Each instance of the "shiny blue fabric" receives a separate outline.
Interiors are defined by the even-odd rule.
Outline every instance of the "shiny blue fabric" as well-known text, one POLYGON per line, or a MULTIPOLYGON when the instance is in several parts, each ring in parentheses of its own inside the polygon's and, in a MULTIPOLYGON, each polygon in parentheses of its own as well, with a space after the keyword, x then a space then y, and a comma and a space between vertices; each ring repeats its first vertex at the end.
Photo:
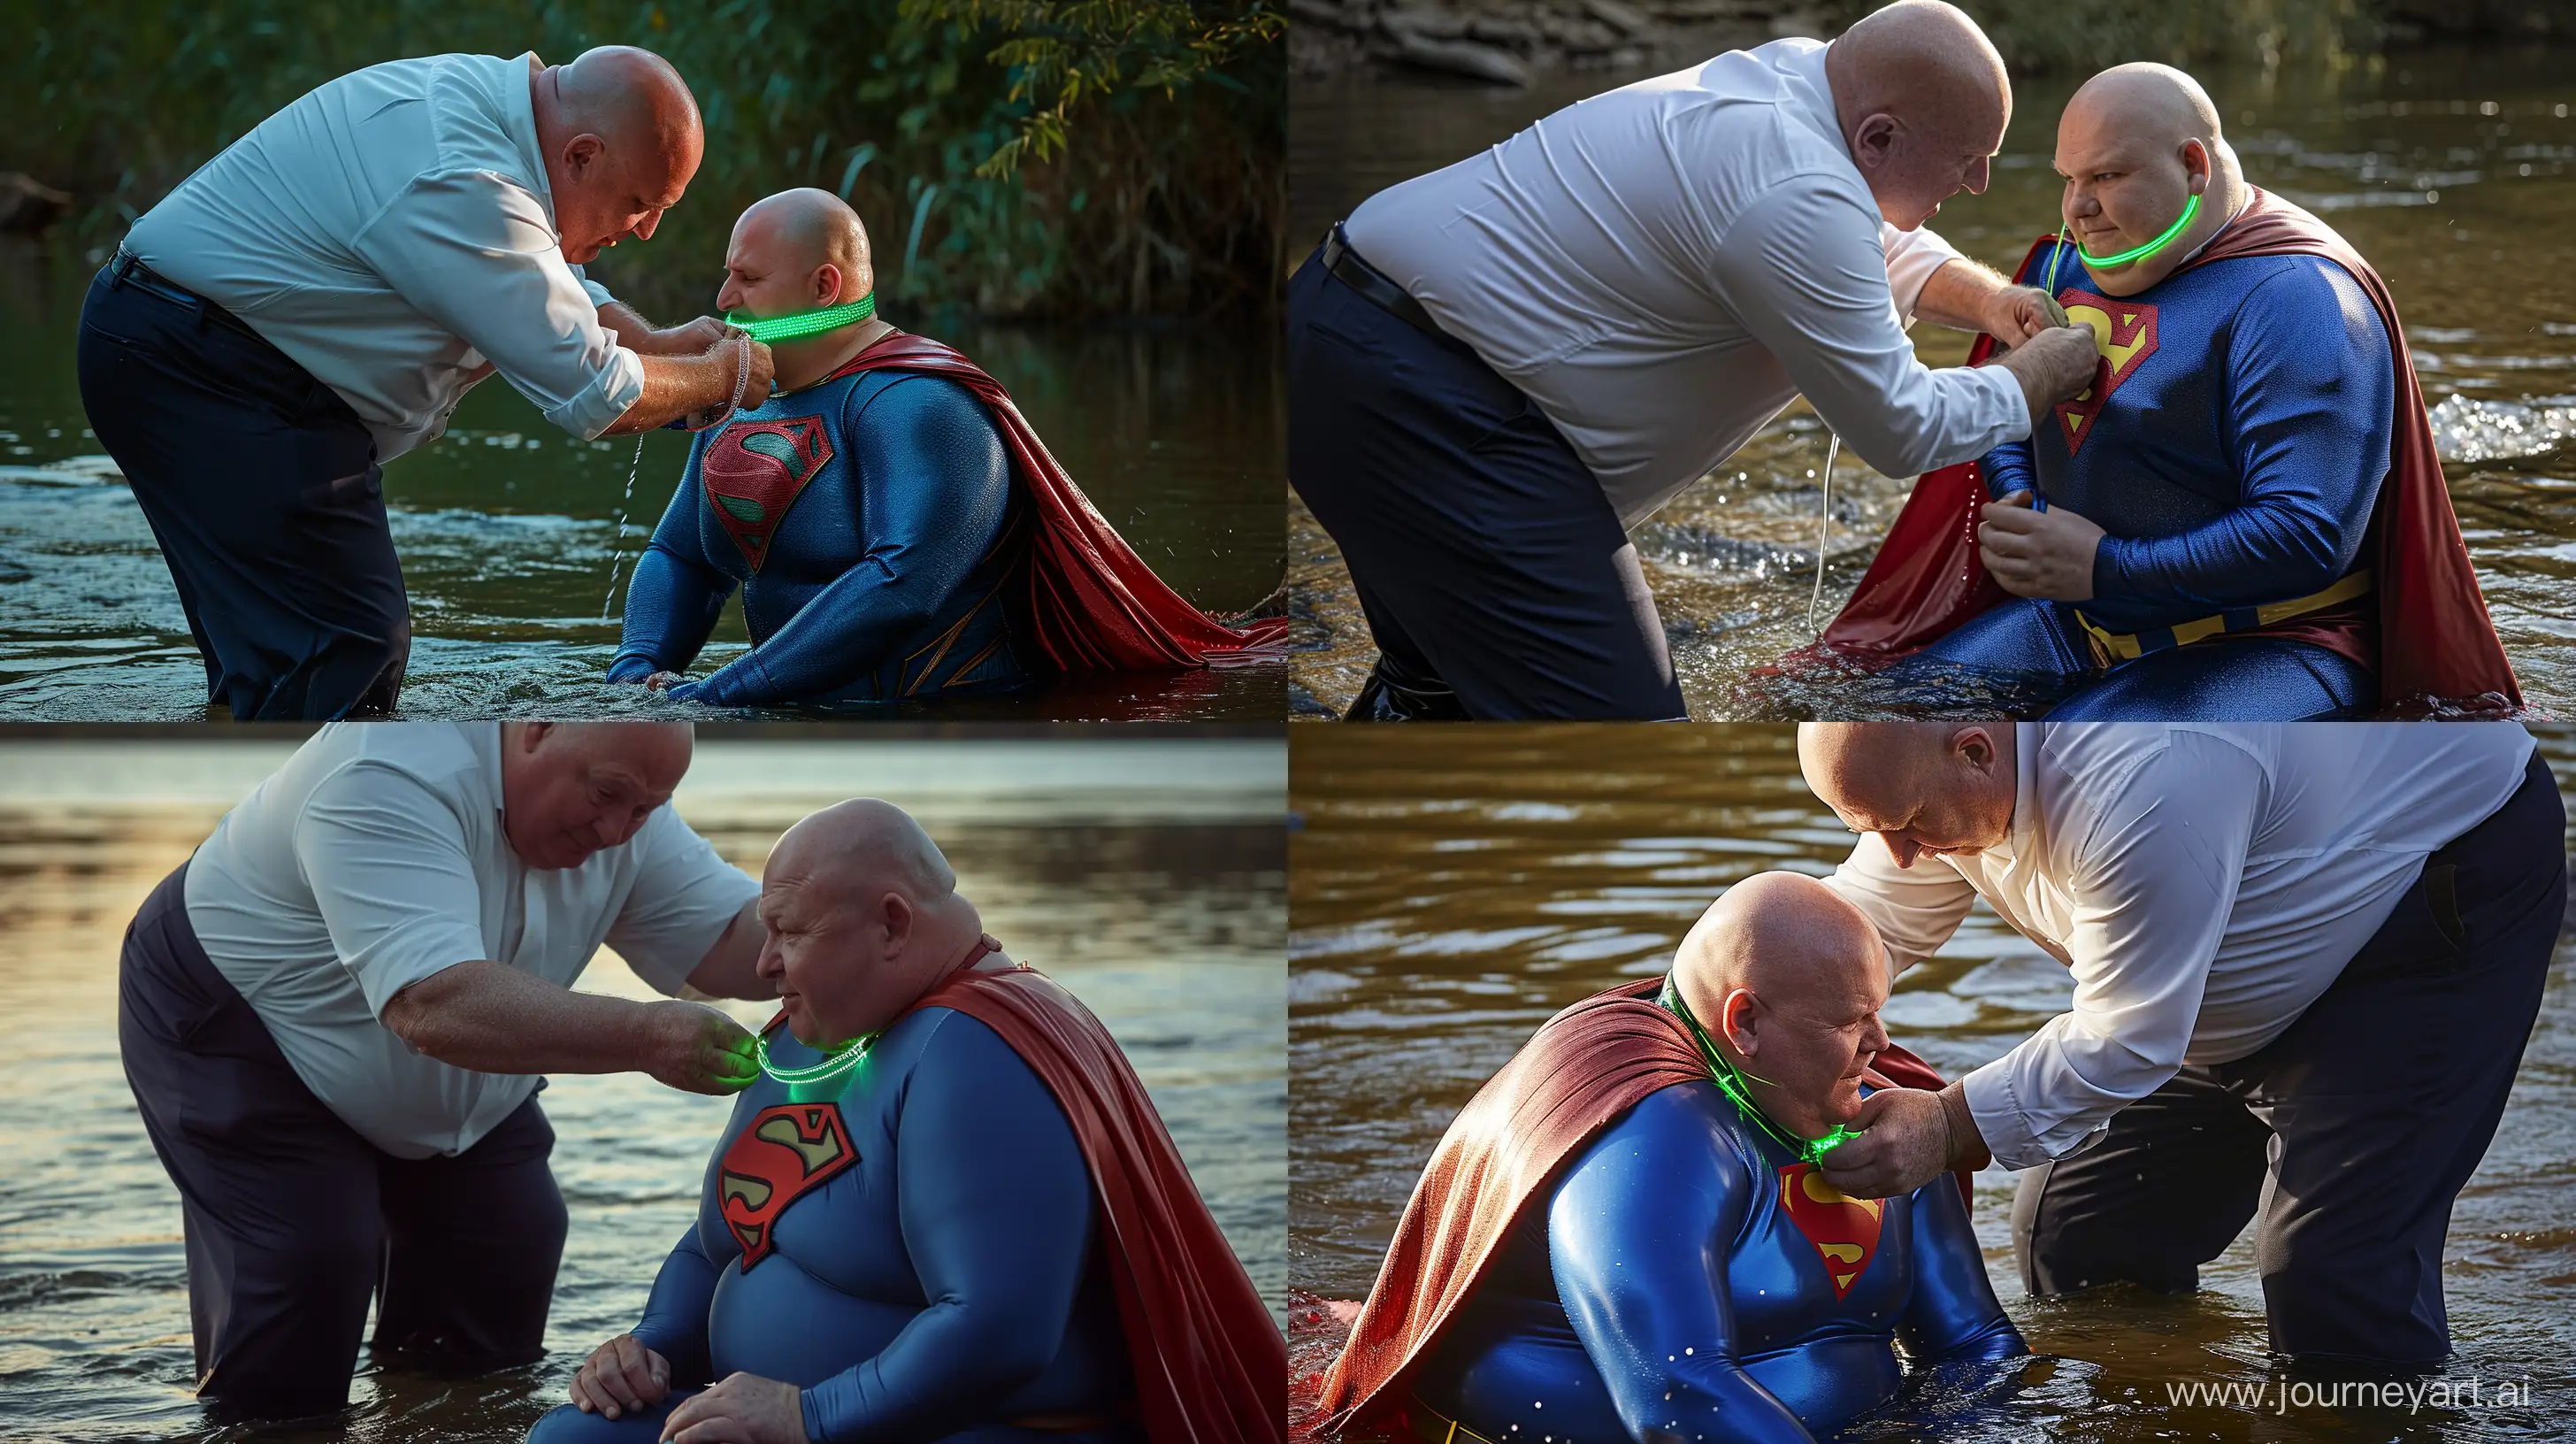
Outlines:
MULTIPOLYGON (((946 1440, 1063 1444, 1067 1436, 1002 1423, 1034 1414, 1111 1414, 1134 1393, 1116 1300, 1097 1248, 1092 1182, 1069 1121, 1037 1075, 985 1023, 940 1007, 899 1020, 849 1074, 796 1091, 765 1076, 741 1096, 707 1166, 699 1218, 666 1259, 634 1335, 671 1362, 674 1390, 701 1386, 739 1370, 801 1386, 806 1434, 817 1444, 902 1444, 946 1440), (789 1204, 771 1226, 774 1250, 749 1268, 721 1213, 720 1164, 735 1138, 765 1107, 836 1096, 859 1161, 789 1204)), ((567 1408, 553 1412, 531 1437, 540 1444, 595 1437, 610 1423, 567 1408)), ((819 1060, 780 1028, 769 1033, 773 1063, 790 1070, 819 1060)), ((618 1439, 652 1439, 639 1418, 634 1431, 618 1439)))
MULTIPOLYGON (((2153 348, 2116 382, 2076 447, 2055 411, 2032 440, 1996 448, 1982 465, 1994 497, 2037 488, 2051 506, 2087 517, 2108 532, 2095 553, 2092 599, 2075 605, 2110 632, 2146 633, 2219 613, 2312 595, 2357 568, 2389 459, 2395 376, 2387 334, 2365 291, 2333 262, 2306 256, 2248 257, 2196 265, 2130 298, 2100 297, 2069 246, 2058 248, 2057 295, 2064 305, 2105 307, 2117 322, 2153 308, 2153 348)), ((2211 640, 2153 653, 2105 672, 2095 667, 2068 604, 2016 599, 1981 615, 1902 665, 1928 683, 1944 666, 2012 678, 2061 699, 2050 718, 2290 720, 2329 717, 2375 705, 2376 686, 2367 670, 2306 642, 2211 640)), ((2046 279, 2047 247, 2020 278, 2035 285, 2046 279)))
POLYGON ((1782 1171, 1798 1161, 1747 1125, 1713 1084, 1693 1082, 1652 1093, 1588 1144, 1525 1212, 1414 1383, 1419 1398, 1497 1444, 1609 1444, 1653 1436, 1689 1444, 1781 1444, 1826 1434, 1894 1397, 1908 1377, 1892 1346, 1901 1339, 1916 1368, 1978 1368, 2028 1351, 1996 1300, 1954 1179, 1946 1174, 1912 1193, 1885 1201, 1876 1249, 1839 1300, 1822 1253, 1786 1211, 1782 1171))
POLYGON ((723 426, 699 434, 683 477, 629 586, 622 642, 608 674, 613 681, 638 681, 656 671, 681 672, 695 659, 737 586, 753 647, 707 677, 676 685, 671 695, 721 707, 863 701, 1010 690, 1049 673, 1010 614, 1018 603, 1003 586, 1026 553, 1031 503, 1013 481, 1009 453, 993 420, 965 387, 946 378, 872 370, 778 397, 737 414, 737 422, 819 418, 834 450, 777 526, 757 572, 719 521, 702 483, 701 465, 723 426))

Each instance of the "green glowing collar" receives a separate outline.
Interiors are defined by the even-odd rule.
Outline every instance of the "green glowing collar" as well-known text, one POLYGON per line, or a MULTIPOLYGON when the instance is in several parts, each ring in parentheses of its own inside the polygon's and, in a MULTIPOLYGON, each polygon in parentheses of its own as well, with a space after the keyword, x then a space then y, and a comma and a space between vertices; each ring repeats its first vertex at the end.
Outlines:
POLYGON ((1680 996, 1672 975, 1668 973, 1656 1003, 1679 1018, 1690 1032, 1715 1084, 1736 1106, 1742 1116, 1802 1161, 1820 1167, 1824 1153, 1851 1137, 1851 1131, 1838 1125, 1825 1138, 1810 1140, 1798 1138, 1775 1124, 1751 1097, 1745 1074, 1725 1059, 1680 996))
MULTIPOLYGON (((2084 264, 2095 269, 2110 269, 2145 259, 2173 243, 2191 225, 2200 208, 2201 196, 2192 193, 2178 219, 2156 238, 2142 245, 2109 256, 2097 256, 2083 250, 2077 242, 2077 252, 2084 264)), ((2057 263, 2068 234, 2068 224, 2062 220, 2058 247, 2052 247, 2049 271, 2044 287, 2053 296, 2057 263)))
POLYGON ((857 322, 871 319, 876 311, 872 292, 853 301, 803 314, 753 320, 740 313, 729 314, 728 322, 755 340, 768 344, 805 339, 857 322))
POLYGON ((824 1051, 823 1061, 801 1068, 781 1068, 773 1065, 770 1058, 767 1034, 763 1032, 756 1040, 756 1056, 760 1070, 775 1081, 793 1086, 828 1081, 853 1068, 866 1056, 878 1035, 867 1034, 824 1051))

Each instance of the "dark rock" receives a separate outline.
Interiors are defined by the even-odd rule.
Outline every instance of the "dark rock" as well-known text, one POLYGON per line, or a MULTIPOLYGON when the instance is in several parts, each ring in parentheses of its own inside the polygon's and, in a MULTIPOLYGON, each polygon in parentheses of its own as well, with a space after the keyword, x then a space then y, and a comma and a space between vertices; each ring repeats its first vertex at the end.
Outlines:
POLYGON ((1503 84, 1526 86, 1532 83, 1531 72, 1518 58, 1492 46, 1466 40, 1437 39, 1407 30, 1395 30, 1399 59, 1415 66, 1503 84))
POLYGON ((1646 15, 1619 0, 1583 0, 1583 8, 1596 19, 1606 24, 1626 38, 1644 35, 1651 27, 1652 22, 1646 15))

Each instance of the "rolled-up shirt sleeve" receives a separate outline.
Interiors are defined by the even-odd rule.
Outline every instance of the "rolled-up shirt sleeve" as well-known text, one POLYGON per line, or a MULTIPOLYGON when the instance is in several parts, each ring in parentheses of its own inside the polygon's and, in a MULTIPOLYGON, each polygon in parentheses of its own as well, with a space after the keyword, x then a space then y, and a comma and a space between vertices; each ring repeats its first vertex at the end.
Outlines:
POLYGON ((615 297, 604 285, 588 277, 583 266, 571 266, 570 269, 590 300, 594 311, 615 303, 615 297))
POLYGON ((1962 1087, 1971 1112, 1997 1161, 2011 1168, 2031 1167, 2074 1152, 2124 1107, 2163 1086, 2182 1066, 2235 898, 2267 781, 2260 765, 2237 746, 2206 734, 2177 731, 2161 751, 2131 771, 2069 854, 2081 861, 2067 882, 2072 916, 2066 944, 2075 985, 2072 1007, 2000 1058, 1966 1075, 1962 1087))
MULTIPOLYGON (((1998 368, 1929 368, 1921 363, 1903 329, 1880 219, 1823 176, 1797 176, 1783 181, 1744 207, 1714 249, 1717 297, 1775 357, 1820 416, 1871 466, 1890 476, 1909 476, 1975 458, 2029 432, 2029 415, 2016 380, 1998 368)), ((1909 279, 1909 306, 1933 271, 1931 242, 1917 240, 1906 247, 1897 268, 1909 279)))
POLYGON ((1851 854, 1826 881, 1826 886, 1850 902, 1872 922, 1885 950, 1885 962, 1891 979, 1928 958, 1946 944, 1974 904, 1975 890, 1953 866, 1937 858, 1925 857, 1909 868, 1900 868, 1878 834, 1862 835, 1851 854))
POLYGON ((452 965, 489 956, 481 930, 481 894, 455 805, 405 771, 360 761, 315 787, 295 823, 292 845, 339 959, 360 987, 370 1012, 380 1019, 390 1000, 403 989, 452 965))
POLYGON ((604 433, 643 393, 643 363, 599 324, 597 292, 562 259, 557 238, 536 198, 520 185, 488 171, 428 173, 409 186, 353 239, 354 249, 405 300, 475 348, 551 422, 586 440, 604 433))
POLYGON ((726 861, 666 803, 651 814, 635 841, 640 859, 635 883, 607 935, 607 942, 640 978, 665 995, 675 994, 746 904, 759 896, 759 883, 726 861))

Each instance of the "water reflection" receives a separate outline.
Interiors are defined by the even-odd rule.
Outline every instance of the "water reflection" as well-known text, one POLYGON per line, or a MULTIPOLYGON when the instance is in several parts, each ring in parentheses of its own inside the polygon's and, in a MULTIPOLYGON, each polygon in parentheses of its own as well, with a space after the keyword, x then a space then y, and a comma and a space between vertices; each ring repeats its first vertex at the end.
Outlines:
MULTIPOLYGON (((2576 268, 2570 268, 2576 137, 2559 57, 2540 50, 2437 51, 2304 71, 2202 68, 2251 179, 2321 213, 2382 270, 2405 317, 2453 498, 2492 613, 2531 707, 2548 716, 2575 708, 2576 477, 2566 447, 2576 424, 2576 268)), ((1895 708, 1990 712, 1998 699, 1971 686, 1930 698, 1893 699, 1832 677, 1792 685, 1751 680, 1749 671, 1810 640, 1805 611, 1818 555, 1824 432, 1802 403, 1635 533, 1696 717, 1884 716, 1895 708)), ((1292 83, 1292 234, 1307 237, 1384 185, 1461 157, 1621 77, 1555 76, 1526 91, 1389 82, 1362 73, 1292 83)), ((2056 119, 2079 76, 2016 79, 2015 114, 1988 193, 1950 200, 1934 225, 1971 257, 2009 269, 2039 233, 2056 229, 2057 182, 2050 168, 2056 119)), ((1290 578, 1314 650, 1302 660, 1291 705, 1307 716, 1347 704, 1374 655, 1331 539, 1291 497, 1290 578)), ((1827 608, 1850 594, 1911 484, 1876 474, 1845 450, 1834 477, 1832 534, 1824 539, 1827 608)), ((1915 338, 1930 365, 1962 362, 1966 338, 1928 325, 1915 338)))
MULTIPOLYGON (((412 600, 415 640, 403 707, 407 716, 672 715, 672 708, 602 680, 617 640, 622 588, 676 484, 689 441, 676 431, 629 438, 583 442, 557 429, 498 381, 470 392, 447 436, 386 469, 392 529, 412 600)), ((175 720, 203 715, 203 674, 170 578, 139 510, 87 427, 72 370, 78 310, 90 270, 67 256, 0 243, 0 490, 0 714, 14 719, 175 720)), ((1282 446, 1274 345, 1248 328, 1149 324, 1030 327, 967 323, 939 326, 897 317, 953 343, 1005 382, 1046 443, 1138 553, 1183 595, 1214 612, 1250 609, 1276 589, 1281 573, 1282 446)), ((1277 664, 1219 672, 1079 677, 1036 697, 997 702, 906 705, 892 715, 959 718, 1277 720, 1289 670, 1277 664)), ((747 642, 738 599, 729 605, 700 670, 737 655, 747 642)))
MULTIPOLYGON (((910 806, 939 838, 999 938, 1080 993, 1128 1049, 1222 1228, 1276 1312, 1284 1309, 1285 1156, 1282 763, 1276 742, 703 744, 677 805, 728 859, 755 870, 780 829, 819 804, 871 792, 910 806)), ((123 928, 145 893, 205 835, 224 806, 286 754, 273 744, 43 743, 0 742, 0 1017, 11 1023, 11 1063, 0 1079, 0 1339, 0 1437, 76 1441, 206 1437, 190 1390, 192 1367, 178 1199, 144 1137, 120 1069, 114 1026, 116 952, 123 928)), ((279 1437, 319 1440, 513 1439, 555 1402, 588 1349, 632 1323, 662 1257, 694 1211, 704 1158, 728 1107, 628 1076, 558 1078, 543 1096, 559 1139, 553 1162, 573 1219, 540 1365, 463 1383, 396 1372, 362 1373, 346 1427, 279 1437)), ((602 956, 581 986, 625 996, 652 996, 613 956, 602 956)), ((767 1012, 745 1003, 736 1015, 755 1025, 767 1012)))
MULTIPOLYGON (((1291 735, 1290 1039, 1291 1097, 1290 1279, 1298 1297, 1357 1298, 1366 1291, 1429 1148, 1477 1087, 1554 1011, 1616 982, 1662 971, 1689 924, 1726 885, 1765 868, 1823 873, 1848 853, 1852 837, 1802 786, 1789 728, 1489 727, 1470 729, 1298 728, 1291 735)), ((2014 1410, 1944 1439, 2134 1441, 2162 1438, 2287 1441, 2562 1437, 2575 1383, 2564 1362, 2576 1348, 2576 1231, 2567 1225, 2576 1130, 2576 944, 2564 944, 2498 1140, 2457 1202, 2444 1263, 2457 1357, 2442 1379, 2534 1382, 2534 1405, 2440 1414, 2162 1409, 2166 1381, 2263 1382, 2267 1335, 2250 1234, 2204 1271, 2199 1294, 2168 1298, 2123 1290, 2041 1303, 2022 1296, 2009 1247, 2010 1172, 1980 1174, 1974 1215, 1998 1292, 2035 1351, 2065 1360, 2028 1377, 2014 1410)), ((1939 956, 1903 977, 1883 1014, 1895 1038, 1953 1077, 1998 1056, 2071 1001, 2068 973, 1980 904, 1939 956)), ((1335 1336, 1302 1308, 1291 1332, 1301 1370, 1320 1368, 1335 1336)), ((2545 732, 2541 743, 2565 790, 2576 785, 2576 733, 2545 732)))

